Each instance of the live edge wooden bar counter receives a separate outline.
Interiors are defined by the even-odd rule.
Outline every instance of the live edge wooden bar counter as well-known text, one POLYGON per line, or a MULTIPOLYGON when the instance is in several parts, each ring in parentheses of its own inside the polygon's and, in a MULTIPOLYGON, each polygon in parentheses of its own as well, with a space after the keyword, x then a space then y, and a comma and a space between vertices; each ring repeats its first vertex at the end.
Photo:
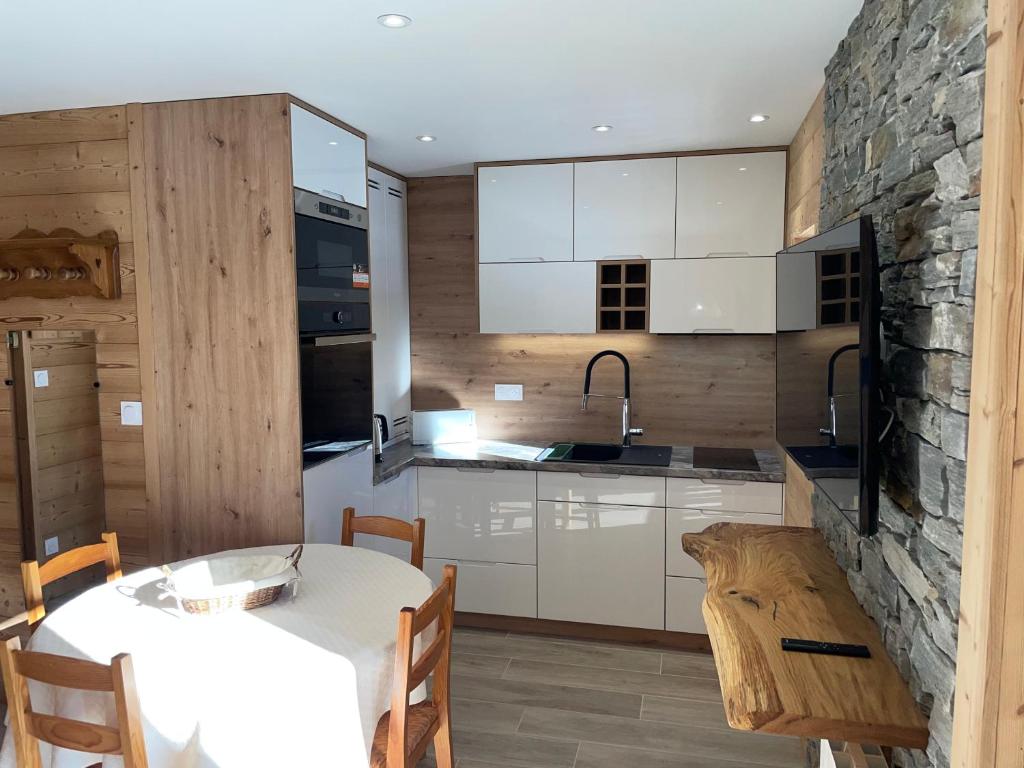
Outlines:
POLYGON ((682 548, 703 565, 707 576, 707 594, 703 609, 721 685, 729 725, 736 729, 801 737, 924 749, 929 739, 927 724, 901 675, 885 650, 877 627, 860 607, 819 532, 815 529, 718 523, 697 534, 684 534, 682 548), (780 643, 782 637, 866 645, 872 654, 870 659, 783 652, 780 643))

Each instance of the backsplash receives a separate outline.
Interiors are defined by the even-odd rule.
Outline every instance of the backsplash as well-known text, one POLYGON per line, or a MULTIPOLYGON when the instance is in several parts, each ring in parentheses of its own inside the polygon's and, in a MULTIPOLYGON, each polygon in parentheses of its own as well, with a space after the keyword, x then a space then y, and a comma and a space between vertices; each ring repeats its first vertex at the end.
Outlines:
POLYGON ((857 536, 835 509, 816 496, 814 515, 845 569, 855 594, 882 629, 887 647, 930 719, 931 742, 926 752, 897 750, 895 764, 917 768, 950 765, 964 503, 965 466, 973 324, 974 272, 977 248, 986 12, 984 0, 868 0, 826 70, 824 180, 821 203, 822 230, 859 213, 872 214, 878 232, 883 300, 882 321, 887 348, 883 356, 883 400, 895 413, 895 425, 882 447, 882 481, 879 534, 867 540, 857 536))
MULTIPOLYGON (((409 254, 412 349, 412 404, 414 409, 465 407, 476 409, 480 437, 507 440, 582 440, 617 441, 621 434, 621 410, 616 402, 595 400, 585 413, 579 409, 586 364, 594 353, 611 348, 622 352, 630 360, 634 425, 646 429, 641 443, 700 444, 728 447, 771 447, 774 439, 775 403, 775 340, 773 336, 663 336, 644 334, 541 335, 484 335, 478 333, 472 175, 411 179, 408 186, 409 254), (524 384, 524 401, 494 401, 494 384, 524 384)), ((594 369, 593 393, 622 394, 622 367, 615 361, 603 361, 594 369)))

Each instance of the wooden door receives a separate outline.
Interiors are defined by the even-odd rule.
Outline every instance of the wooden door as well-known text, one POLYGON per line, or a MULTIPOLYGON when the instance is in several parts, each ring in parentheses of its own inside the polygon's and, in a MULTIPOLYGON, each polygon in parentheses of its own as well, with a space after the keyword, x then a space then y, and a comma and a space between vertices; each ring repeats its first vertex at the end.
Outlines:
MULTIPOLYGON (((95 334, 91 331, 36 331, 17 332, 9 337, 14 398, 14 424, 23 558, 44 562, 60 552, 98 541, 105 524, 105 515, 95 334)), ((60 594, 89 580, 69 578, 47 590, 47 596, 60 594)))

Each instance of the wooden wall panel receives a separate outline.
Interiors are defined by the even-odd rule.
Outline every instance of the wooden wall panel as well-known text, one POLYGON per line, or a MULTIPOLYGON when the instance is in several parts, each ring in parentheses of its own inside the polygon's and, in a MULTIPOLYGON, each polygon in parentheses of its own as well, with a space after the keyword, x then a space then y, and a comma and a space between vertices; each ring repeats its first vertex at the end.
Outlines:
POLYGON ((987 56, 985 76, 984 135, 971 394, 955 708, 951 765, 955 768, 1021 768, 1024 757, 1024 544, 1024 252, 1024 0, 992 0, 988 3, 987 56))
POLYGON ((143 109, 145 173, 154 344, 157 438, 159 448, 161 508, 167 513, 159 522, 163 558, 185 557, 229 548, 300 541, 302 537, 301 476, 293 218, 289 126, 286 96, 272 95, 144 105, 143 109))
POLYGON ((824 132, 824 88, 818 95, 789 147, 788 162, 786 227, 786 245, 791 245, 817 234, 820 215, 820 194, 823 170, 824 132))
MULTIPOLYGON (((109 228, 119 233, 122 297, 114 301, 94 298, 48 299, 17 298, 0 301, 0 331, 37 329, 88 330, 95 333, 102 393, 108 405, 121 400, 143 400, 138 368, 139 344, 135 234, 132 201, 139 191, 131 179, 131 145, 128 129, 128 106, 117 106, 0 116, 0 238, 9 237, 27 226, 46 231, 65 226, 90 235, 109 228)), ((109 527, 118 532, 125 564, 148 564, 149 559, 145 460, 137 442, 128 443, 134 455, 127 458, 120 449, 128 429, 140 435, 142 428, 124 428, 106 418, 99 428, 104 458, 109 527), (117 514, 111 514, 109 492, 116 489, 117 514)), ((0 393, 0 614, 20 611, 20 587, 13 581, 20 558, 20 517, 12 517, 7 496, 14 493, 14 456, 3 426, 8 420, 11 396, 9 386, 0 393)))
MULTIPOLYGON (((773 336, 663 336, 639 334, 551 335, 483 335, 478 333, 474 241, 473 176, 409 179, 409 255, 412 340, 412 402, 415 409, 466 407, 475 408, 482 438, 552 440, 564 439, 617 440, 621 434, 621 411, 615 402, 594 401, 588 412, 580 412, 580 402, 585 366, 594 353, 611 347, 628 356, 632 368, 633 423, 646 429, 644 442, 768 447, 774 444, 775 340, 773 336), (493 387, 496 383, 524 384, 523 402, 494 402, 493 387)), ((595 369, 592 392, 621 393, 622 367, 607 359, 595 369)))

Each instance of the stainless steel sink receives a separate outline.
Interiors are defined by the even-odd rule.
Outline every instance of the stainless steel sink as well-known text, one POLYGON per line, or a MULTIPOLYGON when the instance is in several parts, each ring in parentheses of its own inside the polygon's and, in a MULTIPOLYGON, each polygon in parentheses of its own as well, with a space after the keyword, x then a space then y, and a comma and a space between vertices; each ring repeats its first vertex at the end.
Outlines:
POLYGON ((590 464, 603 464, 645 466, 669 466, 671 459, 671 446, 634 445, 625 446, 614 444, 580 443, 555 443, 541 453, 537 460, 548 462, 560 462, 590 464))

